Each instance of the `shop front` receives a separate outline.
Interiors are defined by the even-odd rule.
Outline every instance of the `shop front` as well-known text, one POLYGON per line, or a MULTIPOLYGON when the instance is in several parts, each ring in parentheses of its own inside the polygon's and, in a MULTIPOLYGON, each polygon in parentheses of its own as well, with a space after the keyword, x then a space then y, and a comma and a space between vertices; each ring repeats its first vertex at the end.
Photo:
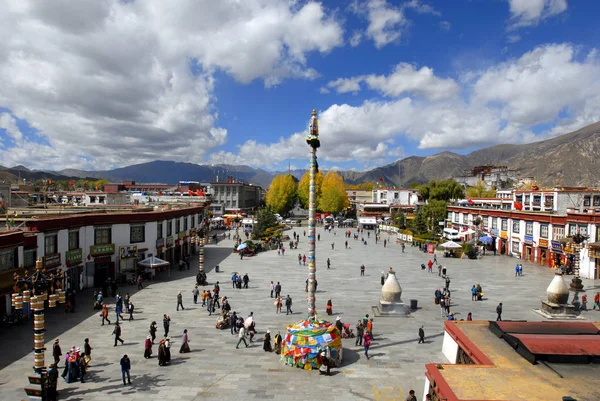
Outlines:
POLYGON ((156 240, 156 253, 155 253, 158 258, 165 260, 164 252, 165 248, 165 239, 163 238, 156 240))
POLYGON ((498 240, 498 244, 497 248, 500 252, 501 255, 506 255, 508 250, 508 244, 507 246, 508 240, 508 232, 504 231, 501 231, 498 240))
POLYGON ((102 245, 94 245, 90 246, 90 256, 94 258, 94 286, 99 287, 103 285, 108 278, 116 281, 115 263, 111 260, 115 252, 115 244, 104 244, 102 245))
POLYGON ((167 236, 166 239, 166 249, 165 256, 164 260, 168 261, 172 267, 174 265, 175 257, 175 238, 172 236, 167 236))
POLYGON ((69 288, 77 290, 81 290, 81 275, 83 272, 83 268, 82 264, 83 258, 83 252, 81 248, 70 250, 65 252, 65 262, 67 269, 65 272, 65 288, 69 288))
POLYGON ((119 275, 121 283, 126 283, 128 278, 135 280, 136 276, 136 272, 138 256, 138 245, 127 245, 125 246, 119 246, 119 275))
POLYGON ((554 268, 558 268, 560 266, 565 264, 565 256, 563 252, 563 246, 560 241, 552 240, 551 243, 552 257, 550 261, 550 267, 554 268))
POLYGON ((522 260, 528 261, 530 262, 534 262, 534 255, 535 255, 534 251, 533 236, 528 235, 524 235, 524 240, 522 246, 521 256, 522 260))
POLYGON ((550 264, 549 260, 551 259, 549 254, 548 247, 549 244, 547 239, 539 239, 539 243, 537 259, 538 263, 543 266, 550 266, 550 264))
POLYGON ((588 243, 589 254, 590 262, 590 268, 593 269, 589 276, 592 279, 599 279, 600 250, 600 242, 595 242, 591 243, 588 243))

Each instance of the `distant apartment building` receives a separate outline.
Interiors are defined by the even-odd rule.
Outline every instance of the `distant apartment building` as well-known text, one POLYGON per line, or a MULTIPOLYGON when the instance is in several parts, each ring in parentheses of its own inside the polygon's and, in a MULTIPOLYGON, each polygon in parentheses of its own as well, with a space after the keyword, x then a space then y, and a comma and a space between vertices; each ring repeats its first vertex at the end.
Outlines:
POLYGON ((211 195, 211 203, 214 205, 222 205, 225 214, 230 213, 248 212, 259 206, 264 196, 262 187, 256 185, 245 183, 235 182, 231 176, 226 182, 211 182, 208 190, 211 195))
POLYGON ((177 185, 169 184, 138 184, 134 181, 124 181, 120 184, 116 183, 104 184, 104 191, 109 193, 122 192, 141 192, 152 193, 165 192, 163 193, 172 192, 176 192, 178 187, 177 185))

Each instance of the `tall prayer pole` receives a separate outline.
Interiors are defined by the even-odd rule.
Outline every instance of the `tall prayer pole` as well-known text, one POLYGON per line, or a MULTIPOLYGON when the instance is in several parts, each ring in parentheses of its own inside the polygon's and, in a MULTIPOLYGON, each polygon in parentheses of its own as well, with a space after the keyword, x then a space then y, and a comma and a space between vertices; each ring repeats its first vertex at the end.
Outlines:
POLYGON ((315 255, 316 243, 316 177, 318 170, 317 158, 316 154, 320 144, 318 133, 318 122, 316 109, 313 109, 309 127, 309 133, 306 140, 310 148, 309 193, 308 235, 309 248, 308 263, 308 311, 309 319, 312 317, 316 318, 316 300, 315 296, 316 284, 316 259, 315 255))

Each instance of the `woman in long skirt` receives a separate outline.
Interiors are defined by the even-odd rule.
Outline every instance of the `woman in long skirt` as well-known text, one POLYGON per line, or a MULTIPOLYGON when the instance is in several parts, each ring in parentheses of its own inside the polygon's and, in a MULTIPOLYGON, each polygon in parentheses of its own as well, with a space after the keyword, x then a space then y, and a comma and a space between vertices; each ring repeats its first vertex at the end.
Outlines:
POLYGON ((274 340, 274 349, 275 353, 279 355, 281 352, 282 341, 282 337, 279 332, 275 335, 274 340))
POLYGON ((265 352, 272 352, 271 339, 270 330, 267 330, 263 340, 263 348, 265 352))
POLYGON ((149 358, 151 357, 152 353, 152 336, 150 335, 148 335, 145 341, 145 345, 144 358, 148 359, 149 358))
POLYGON ((189 344, 188 344, 190 340, 189 340, 187 332, 187 329, 185 329, 182 338, 182 344, 179 352, 182 353, 186 353, 190 352, 189 344))

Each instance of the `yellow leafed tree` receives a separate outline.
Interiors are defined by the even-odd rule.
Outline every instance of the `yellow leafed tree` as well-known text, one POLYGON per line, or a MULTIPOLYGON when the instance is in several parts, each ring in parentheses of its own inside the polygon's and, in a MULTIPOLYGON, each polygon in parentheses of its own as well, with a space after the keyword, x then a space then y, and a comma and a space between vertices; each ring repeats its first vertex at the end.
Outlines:
POLYGON ((292 209, 297 195, 297 191, 296 184, 293 177, 289 174, 282 175, 278 174, 273 180, 270 185, 266 195, 266 204, 276 213, 282 214, 287 212, 292 209))
MULTIPOLYGON (((299 202, 303 208, 308 209, 309 197, 309 189, 310 175, 308 170, 302 177, 298 185, 298 189, 297 193, 299 202)), ((317 206, 317 210, 320 210, 319 205, 324 177, 321 171, 318 171, 316 177, 316 190, 317 206)))
POLYGON ((331 213, 338 213, 348 206, 348 200, 343 179, 339 174, 333 171, 329 171, 324 178, 323 181, 321 196, 319 203, 319 209, 324 212, 331 213))

